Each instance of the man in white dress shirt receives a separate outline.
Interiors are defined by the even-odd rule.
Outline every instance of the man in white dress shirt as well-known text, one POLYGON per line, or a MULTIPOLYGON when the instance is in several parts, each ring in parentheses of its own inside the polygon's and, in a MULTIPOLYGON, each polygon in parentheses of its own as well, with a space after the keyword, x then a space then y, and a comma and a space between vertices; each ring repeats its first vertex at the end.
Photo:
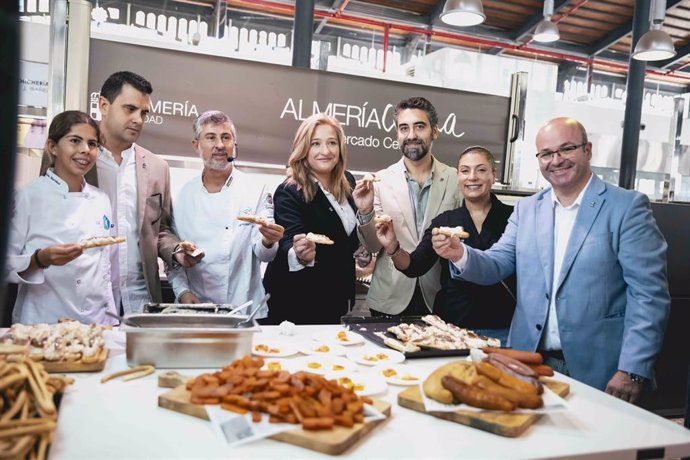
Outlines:
POLYGON ((518 282, 517 304, 510 331, 509 344, 518 349, 543 352, 547 362, 561 372, 622 399, 633 402, 638 398, 644 383, 654 379, 654 365, 661 348, 670 306, 666 262, 666 243, 655 222, 647 197, 639 192, 622 189, 602 181, 591 170, 592 145, 583 126, 573 118, 555 118, 539 130, 536 141, 540 171, 552 186, 518 202, 501 239, 486 252, 466 247, 457 239, 435 234, 432 239, 436 253, 450 261, 451 276, 482 284, 492 284, 516 271, 518 282))
MULTIPOLYGON (((203 173, 186 183, 174 199, 175 216, 173 226, 175 233, 181 238, 192 242, 205 253, 204 258, 193 267, 185 269, 180 267, 168 271, 168 276, 179 302, 184 303, 208 302, 230 304, 240 304, 252 299, 255 306, 264 294, 261 278, 260 263, 272 261, 278 250, 278 241, 282 238, 284 231, 283 227, 274 223, 272 197, 266 185, 235 168, 233 163, 237 155, 237 136, 234 124, 225 113, 218 111, 207 111, 199 116, 193 125, 194 135, 192 146, 204 162, 203 173), (257 224, 240 221, 236 218, 241 215, 263 216, 265 223, 257 224)), ((266 317, 268 309, 264 304, 257 318, 266 317)))
POLYGON ((113 291, 115 303, 123 314, 140 313, 145 302, 162 302, 157 260, 159 256, 168 264, 177 263, 190 266, 194 264, 195 260, 175 250, 178 246, 178 240, 170 229, 170 181, 168 163, 135 143, 144 127, 146 115, 150 112, 152 87, 146 79, 132 72, 122 71, 110 76, 103 84, 100 95, 99 106, 102 118, 100 125, 102 139, 96 165, 86 176, 87 182, 104 190, 110 198, 113 211, 113 225, 116 235, 126 237, 126 242, 115 246, 111 252, 111 267, 113 291))

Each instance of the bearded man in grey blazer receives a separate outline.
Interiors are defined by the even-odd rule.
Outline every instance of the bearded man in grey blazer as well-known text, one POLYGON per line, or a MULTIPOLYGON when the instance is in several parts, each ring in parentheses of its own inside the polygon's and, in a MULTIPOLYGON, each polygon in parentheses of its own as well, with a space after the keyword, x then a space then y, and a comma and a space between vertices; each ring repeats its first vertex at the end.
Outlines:
POLYGON ((412 252, 420 242, 433 218, 445 211, 457 208, 459 203, 459 192, 456 183, 456 169, 439 162, 432 154, 433 141, 439 136, 438 116, 434 106, 424 97, 413 97, 399 102, 395 110, 397 138, 402 154, 400 161, 376 173, 381 182, 359 181, 353 192, 353 197, 358 208, 358 229, 360 241, 371 254, 378 254, 367 299, 367 303, 373 315, 420 315, 429 313, 440 288, 440 265, 436 265, 424 275, 418 278, 409 278, 395 268, 391 258, 397 255, 397 250, 390 254, 385 251, 377 238, 374 219, 374 214, 385 214, 392 217, 401 249, 412 252))
POLYGON ((96 165, 85 178, 88 182, 99 187, 109 195, 113 211, 113 234, 127 238, 123 244, 113 246, 111 252, 111 275, 115 301, 123 314, 140 313, 147 301, 162 302, 157 256, 170 265, 194 266, 196 260, 176 250, 179 242, 171 230, 170 178, 168 163, 151 152, 135 143, 141 133, 151 106, 152 85, 145 78, 131 72, 121 71, 110 76, 103 84, 99 100, 99 107, 102 119, 100 125, 102 139, 96 165))

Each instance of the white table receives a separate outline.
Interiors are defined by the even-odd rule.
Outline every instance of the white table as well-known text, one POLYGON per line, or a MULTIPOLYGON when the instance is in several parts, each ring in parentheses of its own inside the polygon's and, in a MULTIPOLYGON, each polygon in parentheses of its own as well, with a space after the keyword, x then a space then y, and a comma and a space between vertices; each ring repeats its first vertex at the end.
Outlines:
MULTIPOLYGON (((518 438, 506 438, 455 423, 442 420, 398 406, 395 399, 403 387, 389 386, 387 392, 376 397, 393 403, 391 418, 376 428, 362 441, 343 455, 354 458, 506 458, 580 458, 635 459, 639 450, 661 449, 656 456, 671 457, 690 456, 690 431, 667 420, 558 374, 557 378, 571 384, 570 412, 554 415, 545 415, 518 438)), ((51 459, 241 458, 262 459, 326 457, 319 453, 276 441, 265 440, 233 449, 226 446, 211 430, 209 422, 157 407, 157 396, 167 390, 157 388, 157 374, 129 382, 116 381, 100 384, 101 374, 72 374, 76 381, 63 398, 59 414, 58 427, 50 452, 51 459)), ((112 350, 104 374, 126 369, 124 350, 112 350)), ((407 364, 427 374, 448 360, 436 359, 408 360, 407 364)), ((333 326, 299 326, 297 335, 290 341, 309 340, 314 332, 337 328, 333 326)), ((279 338, 277 327, 263 327, 262 338, 279 338)), ((187 375, 197 375, 201 370, 187 369, 180 372, 187 375)))

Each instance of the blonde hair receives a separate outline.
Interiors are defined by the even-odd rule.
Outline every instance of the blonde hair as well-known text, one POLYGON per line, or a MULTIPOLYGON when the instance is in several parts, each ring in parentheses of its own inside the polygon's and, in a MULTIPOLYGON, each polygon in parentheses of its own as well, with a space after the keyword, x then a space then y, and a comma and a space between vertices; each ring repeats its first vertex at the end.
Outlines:
POLYGON ((311 202, 317 194, 319 187, 315 182, 315 178, 308 163, 308 155, 310 150, 312 138, 317 127, 324 124, 333 127, 336 133, 340 154, 337 164, 331 173, 331 192, 338 202, 343 202, 351 193, 351 187, 345 175, 347 160, 347 155, 344 132, 339 121, 332 117, 325 114, 319 113, 306 118, 296 132, 288 164, 292 171, 292 175, 288 180, 288 184, 294 184, 303 194, 306 203, 311 202))

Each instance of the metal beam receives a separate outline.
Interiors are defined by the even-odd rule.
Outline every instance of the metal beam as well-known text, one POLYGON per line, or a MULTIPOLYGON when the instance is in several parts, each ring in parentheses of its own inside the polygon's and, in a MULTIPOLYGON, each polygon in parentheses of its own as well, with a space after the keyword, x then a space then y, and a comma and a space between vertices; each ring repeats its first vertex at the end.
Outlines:
MULTIPOLYGON (((319 34, 328 22, 329 18, 325 17, 321 19, 321 20, 314 31, 314 34, 319 34)), ((334 12, 338 10, 338 9, 344 1, 345 0, 333 0, 333 1, 330 7, 329 6, 329 11, 334 12)))
MULTIPOLYGON (((516 41, 522 40, 531 33, 533 29, 543 18, 543 11, 540 11, 529 17, 527 21, 518 29, 513 33, 512 39, 516 41)), ((558 14, 562 8, 566 6, 569 0, 554 0, 554 15, 558 14)))
POLYGON ((447 0, 438 0, 433 10, 429 13, 427 21, 428 25, 433 27, 435 23, 440 17, 440 15, 444 8, 447 0))
MULTIPOLYGON (((621 158, 619 178, 619 186, 628 189, 634 189, 637 163, 642 106, 644 91, 645 70, 646 62, 634 59, 631 55, 629 66, 626 88, 627 96, 625 107, 621 152, 621 158)), ((633 35, 632 46, 634 47, 640 38, 649 28, 649 14, 650 0, 637 0, 633 18, 633 35)))
MULTIPOLYGON (((589 54, 596 55, 600 53, 619 41, 623 38, 631 33, 633 28, 633 19, 631 19, 608 33, 589 47, 589 54)), ((666 5, 667 11, 682 1, 683 0, 667 0, 666 5)), ((636 2, 635 9, 636 9, 641 5, 636 2)))
POLYGON ((314 11, 314 0, 300 0, 296 5, 294 13, 293 41, 292 58, 292 66, 305 68, 309 69, 311 62, 311 51, 313 31, 314 11))

